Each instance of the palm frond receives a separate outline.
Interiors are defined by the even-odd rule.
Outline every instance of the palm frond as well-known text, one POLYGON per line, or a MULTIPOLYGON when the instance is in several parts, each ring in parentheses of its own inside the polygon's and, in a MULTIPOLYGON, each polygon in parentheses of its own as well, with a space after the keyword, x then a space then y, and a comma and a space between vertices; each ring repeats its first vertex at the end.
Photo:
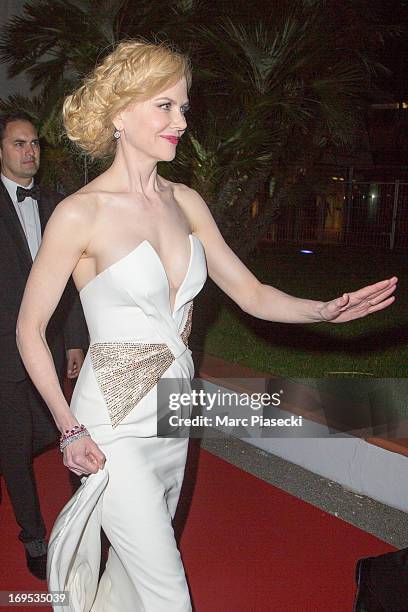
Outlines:
MULTIPOLYGON (((378 61, 378 50, 387 36, 402 36, 400 25, 383 19, 383 9, 368 0, 276 0, 258 0, 256 9, 246 0, 179 0, 163 0, 159 3, 143 0, 33 0, 25 4, 23 14, 7 22, 0 38, 0 61, 8 63, 10 76, 25 73, 36 93, 31 102, 20 97, 0 102, 0 110, 25 107, 39 125, 50 163, 59 184, 64 184, 64 167, 71 176, 76 172, 78 180, 66 180, 65 189, 70 189, 83 180, 83 163, 66 140, 61 140, 61 104, 64 96, 120 39, 139 36, 159 41, 170 40, 192 56, 194 68, 194 85, 190 95, 193 110, 188 132, 179 145, 176 162, 159 168, 170 178, 190 184, 202 193, 232 239, 239 235, 238 225, 258 237, 278 207, 303 195, 308 183, 318 179, 312 172, 324 150, 351 149, 356 145, 363 129, 363 118, 368 99, 385 69, 378 61), (249 213, 252 200, 273 174, 276 185, 273 202, 266 200, 256 220, 249 213), (307 181, 297 176, 298 167, 307 168, 307 181)), ((101 170, 106 161, 90 166, 91 175, 101 170)))

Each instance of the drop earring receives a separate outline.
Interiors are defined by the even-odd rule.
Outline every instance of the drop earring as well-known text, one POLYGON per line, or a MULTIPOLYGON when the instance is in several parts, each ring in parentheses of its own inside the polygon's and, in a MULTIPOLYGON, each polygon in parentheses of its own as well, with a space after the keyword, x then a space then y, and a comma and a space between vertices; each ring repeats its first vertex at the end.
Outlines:
POLYGON ((120 138, 121 134, 119 130, 117 129, 115 130, 113 135, 116 140, 118 140, 120 138))

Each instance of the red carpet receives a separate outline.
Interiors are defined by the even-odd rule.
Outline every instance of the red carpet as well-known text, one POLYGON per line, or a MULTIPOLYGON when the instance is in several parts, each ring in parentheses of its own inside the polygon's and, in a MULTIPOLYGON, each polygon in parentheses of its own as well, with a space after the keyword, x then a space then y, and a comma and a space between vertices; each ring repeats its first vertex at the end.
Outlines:
MULTIPOLYGON (((185 519, 181 542, 181 550, 197 612, 348 612, 352 610, 354 587, 354 565, 358 558, 387 552, 394 548, 374 537, 244 472, 203 450, 193 443, 189 466, 176 523, 176 532, 185 519), (189 509, 188 502, 194 492, 189 509)), ((18 531, 3 484, 3 502, 0 508, 1 532, 0 590, 46 590, 45 584, 32 577, 26 569, 22 546, 17 540, 18 531)), ((34 460, 43 512, 50 529, 58 512, 70 495, 68 472, 63 466, 59 452, 53 450, 34 460)), ((21 611, 39 609, 18 607, 21 611)))

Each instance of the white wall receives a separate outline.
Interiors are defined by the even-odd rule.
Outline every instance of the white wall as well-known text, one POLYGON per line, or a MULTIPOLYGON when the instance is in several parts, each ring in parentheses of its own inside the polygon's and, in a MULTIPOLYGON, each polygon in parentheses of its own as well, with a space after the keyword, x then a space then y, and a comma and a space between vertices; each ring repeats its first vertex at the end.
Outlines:
MULTIPOLYGON (((408 512, 408 495, 407 491, 408 475, 408 457, 384 449, 356 437, 340 434, 339 437, 329 434, 327 427, 318 423, 304 419, 301 434, 293 427, 293 437, 276 437, 272 438, 262 437, 241 438, 246 442, 298 465, 312 472, 334 481, 357 493, 365 495, 380 502, 403 511, 408 512)), ((231 390, 214 384, 202 378, 202 389, 209 393, 213 393, 218 389, 225 391, 231 390)), ((235 406, 229 408, 224 406, 221 412, 232 417, 240 416, 235 406)), ((290 413, 276 408, 276 416, 286 418, 290 413)), ((218 427, 227 433, 234 435, 233 431, 223 427, 218 427)))

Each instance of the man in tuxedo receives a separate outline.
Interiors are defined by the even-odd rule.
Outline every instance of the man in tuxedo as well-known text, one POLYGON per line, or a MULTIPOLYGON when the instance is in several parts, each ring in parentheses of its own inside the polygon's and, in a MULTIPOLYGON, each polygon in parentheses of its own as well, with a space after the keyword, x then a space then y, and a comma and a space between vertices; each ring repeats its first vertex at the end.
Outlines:
MULTIPOLYGON (((8 490, 17 522, 21 529, 19 538, 25 547, 28 568, 38 578, 45 579, 47 543, 45 539, 46 531, 40 508, 32 466, 32 458, 58 439, 58 432, 49 411, 31 382, 20 358, 16 343, 16 322, 25 286, 33 260, 39 248, 43 230, 54 208, 63 196, 39 187, 34 181, 40 162, 40 144, 36 129, 30 120, 20 113, 0 117, 0 153, 1 169, 0 192, 0 284, 2 296, 0 303, 0 468, 8 490)), ((47 327, 47 340, 62 384, 65 358, 68 378, 78 377, 88 339, 86 326, 76 289, 70 279, 59 304, 47 327)))

